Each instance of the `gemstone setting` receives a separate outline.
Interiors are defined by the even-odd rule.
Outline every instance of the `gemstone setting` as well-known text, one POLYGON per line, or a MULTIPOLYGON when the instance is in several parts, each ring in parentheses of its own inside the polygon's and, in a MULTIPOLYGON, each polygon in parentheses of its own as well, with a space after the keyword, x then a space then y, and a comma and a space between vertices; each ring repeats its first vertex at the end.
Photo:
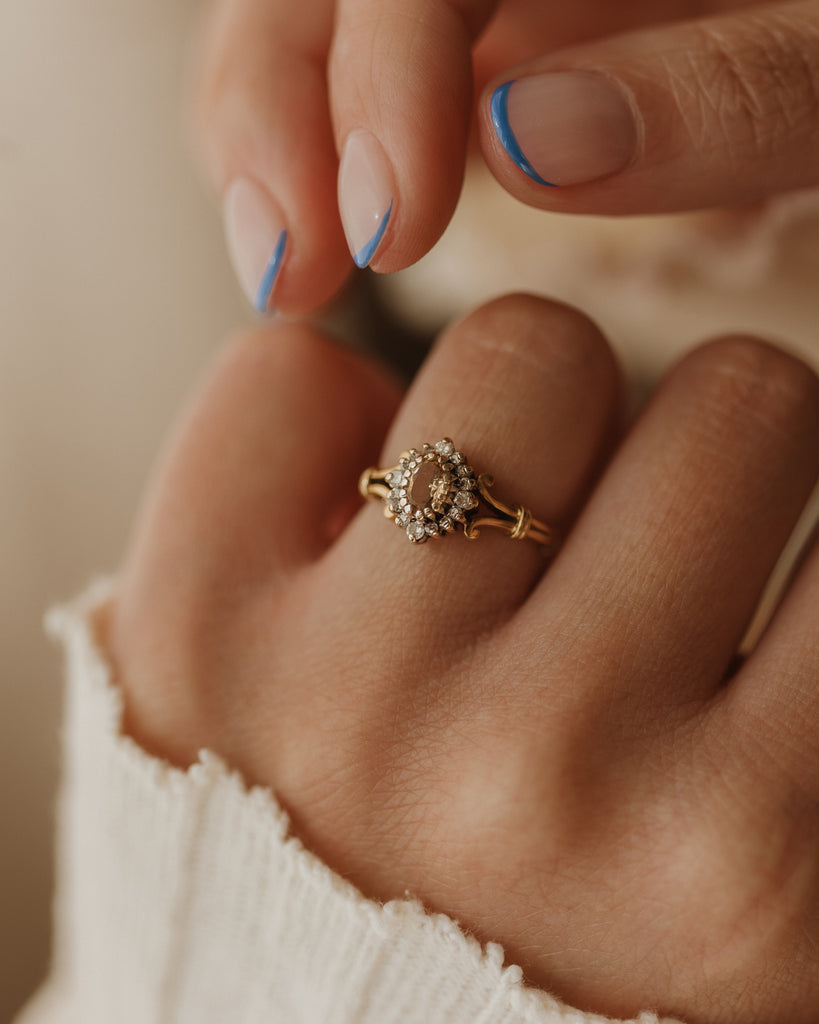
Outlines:
POLYGON ((468 540, 476 540, 487 527, 502 531, 513 540, 531 539, 551 555, 561 540, 557 531, 546 523, 536 519, 527 507, 502 500, 493 494, 494 477, 486 472, 478 474, 449 438, 443 438, 433 445, 427 444, 401 453, 398 465, 383 469, 372 467, 364 471, 359 478, 359 492, 364 498, 382 501, 384 514, 402 530, 412 544, 421 544, 432 538, 441 537, 460 530, 468 540))
POLYGON ((387 514, 414 544, 424 543, 431 537, 441 537, 468 521, 468 517, 479 505, 476 474, 463 453, 457 450, 451 439, 443 438, 433 445, 425 444, 421 447, 402 453, 398 464, 384 479, 389 490, 386 498, 387 514))

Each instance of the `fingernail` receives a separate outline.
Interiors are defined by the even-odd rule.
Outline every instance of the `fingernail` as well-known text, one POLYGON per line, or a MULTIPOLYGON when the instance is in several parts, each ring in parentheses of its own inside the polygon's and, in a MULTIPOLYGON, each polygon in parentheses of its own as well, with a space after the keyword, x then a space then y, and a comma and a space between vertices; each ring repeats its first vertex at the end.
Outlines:
POLYGON ((516 79, 501 86, 492 95, 490 106, 493 125, 500 141, 513 161, 534 181, 546 186, 569 186, 594 181, 622 170, 634 157, 637 144, 637 131, 632 110, 624 94, 601 74, 578 72, 555 72, 516 79))
POLYGON ((279 207, 266 190, 251 180, 242 178, 232 182, 226 193, 224 203, 225 230, 229 254, 238 279, 251 304, 260 313, 272 312, 272 298, 286 253, 288 235, 279 207))
POLYGON ((383 149, 373 134, 359 130, 349 136, 344 146, 339 169, 338 193, 339 211, 349 247, 357 267, 365 267, 371 262, 385 234, 394 207, 394 186, 391 168, 383 149))

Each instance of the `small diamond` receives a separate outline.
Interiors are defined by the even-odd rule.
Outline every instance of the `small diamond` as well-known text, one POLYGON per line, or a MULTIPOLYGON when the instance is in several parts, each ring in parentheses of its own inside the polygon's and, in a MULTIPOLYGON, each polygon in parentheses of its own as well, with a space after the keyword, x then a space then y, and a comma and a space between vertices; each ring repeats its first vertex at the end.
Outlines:
POLYGON ((438 454, 448 459, 454 452, 454 445, 452 441, 446 438, 436 443, 435 450, 438 454))
POLYGON ((439 529, 437 523, 431 522, 426 524, 425 529, 428 536, 434 536, 439 533, 439 529))
POLYGON ((457 468, 457 473, 459 477, 467 477, 473 475, 473 470, 469 465, 465 464, 460 464, 457 468))
POLYGON ((402 469, 400 467, 393 470, 387 477, 387 481, 391 486, 396 488, 400 486, 403 475, 402 469))
POLYGON ((467 510, 476 507, 478 503, 477 498, 469 491, 463 490, 458 492, 455 498, 455 504, 461 509, 467 510))
POLYGON ((401 514, 396 517, 395 521, 398 526, 405 528, 409 525, 411 521, 410 517, 405 514, 401 514))
POLYGON ((450 457, 450 460, 453 465, 459 465, 465 462, 465 459, 462 453, 458 452, 454 452, 450 457))
POLYGON ((394 512, 399 512, 406 502, 404 491, 394 490, 389 493, 388 502, 389 508, 394 512))
POLYGON ((414 521, 407 526, 406 531, 408 536, 411 541, 418 542, 425 540, 427 535, 425 526, 422 522, 414 521))

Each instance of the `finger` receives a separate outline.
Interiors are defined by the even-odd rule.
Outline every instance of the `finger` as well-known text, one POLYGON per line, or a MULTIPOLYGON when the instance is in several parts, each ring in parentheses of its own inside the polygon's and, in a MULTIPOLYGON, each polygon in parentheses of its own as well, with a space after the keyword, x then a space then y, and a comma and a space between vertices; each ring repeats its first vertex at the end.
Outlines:
POLYGON ((472 110, 471 44, 496 5, 490 0, 394 0, 341 0, 329 71, 334 127, 341 159, 338 188, 339 205, 351 253, 359 266, 371 265, 378 271, 393 271, 413 263, 433 245, 450 219, 462 185, 466 145, 472 110))
POLYGON ((223 589, 230 579, 242 583, 285 581, 298 567, 317 557, 336 537, 340 510, 358 511, 355 483, 362 460, 375 457, 397 401, 396 389, 381 372, 304 325, 284 324, 249 333, 230 345, 207 376, 178 427, 149 492, 129 558, 130 571, 147 578, 177 578, 188 589, 200 590, 223 589))
MULTIPOLYGON (((777 782, 792 793, 798 793, 814 802, 819 788, 819 574, 819 537, 815 540, 785 598, 757 647, 733 682, 712 720, 712 731, 721 733, 723 750, 726 736, 733 737, 735 751, 743 761, 746 778, 764 778, 769 789, 777 787, 777 782)), ((819 519, 819 495, 818 491, 813 506, 814 520, 819 519)))
MULTIPOLYGON (((529 0, 504 0, 474 48, 475 86, 482 91, 488 82, 504 70, 541 58, 547 53, 594 39, 600 39, 629 30, 697 16, 703 9, 702 0, 632 0, 625 4, 613 4, 598 0, 578 0, 571 4, 534 4, 529 0)), ((749 0, 728 1, 727 6, 746 6, 749 0)))
POLYGON ((231 650, 263 649, 260 656, 270 659, 271 602, 279 605, 293 590, 293 573, 330 544, 338 508, 352 501, 357 464, 377 450, 395 401, 394 390, 380 374, 305 327, 292 325, 250 333, 226 348, 194 396, 167 447, 146 496, 120 576, 109 644, 120 677, 127 676, 127 731, 180 764, 190 763, 208 732, 201 717, 216 699, 221 722, 234 713, 219 681, 233 670, 225 661, 231 650), (266 615, 255 621, 250 609, 264 602, 266 615), (191 723, 198 723, 200 741, 191 745, 191 723))
POLYGON ((563 51, 524 65, 494 82, 481 99, 481 135, 486 160, 502 184, 515 196, 534 206, 570 212, 635 213, 753 203, 770 195, 819 182, 819 134, 815 130, 819 81, 819 6, 812 0, 751 9, 721 17, 636 32, 563 51))
POLYGON ((248 298, 260 312, 302 313, 315 309, 331 298, 351 268, 334 196, 338 164, 329 117, 325 67, 331 36, 334 4, 328 0, 308 0, 295 6, 284 0, 223 0, 215 5, 204 35, 196 114, 202 157, 223 204, 229 249, 239 279, 248 298))
POLYGON ((719 687, 775 563, 815 481, 819 467, 819 382, 806 365, 770 346, 746 339, 725 339, 696 350, 673 371, 613 461, 553 569, 515 628, 525 637, 527 628, 538 639, 548 626, 551 643, 545 661, 584 683, 576 689, 581 700, 593 694, 600 715, 617 707, 623 719, 640 727, 650 715, 688 714, 719 687))
MULTIPOLYGON (((619 375, 611 352, 597 329, 579 313, 539 299, 517 295, 488 305, 447 332, 431 355, 401 409, 386 442, 381 465, 395 465, 400 452, 449 435, 477 469, 493 472, 497 497, 525 505, 546 522, 564 524, 571 516, 598 467, 602 449, 611 440, 619 404, 619 375)), ((362 668, 370 651, 377 662, 385 653, 398 674, 406 667, 408 680, 422 677, 425 667, 439 675, 460 653, 510 615, 548 565, 539 547, 531 541, 512 541, 505 533, 485 527, 473 542, 456 532, 421 545, 409 543, 405 530, 384 519, 381 504, 369 503, 324 562, 330 581, 320 598, 323 622, 356 622, 356 662, 365 681, 373 676, 362 668), (343 583, 346 602, 341 608, 333 598, 343 583)))

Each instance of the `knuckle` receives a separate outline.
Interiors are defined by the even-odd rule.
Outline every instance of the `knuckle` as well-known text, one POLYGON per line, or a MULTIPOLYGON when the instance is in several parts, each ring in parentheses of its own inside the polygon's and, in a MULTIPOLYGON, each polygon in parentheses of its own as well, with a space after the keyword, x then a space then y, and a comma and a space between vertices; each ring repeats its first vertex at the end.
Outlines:
POLYGON ((548 371, 551 380, 573 381, 580 375, 597 374, 615 380, 618 374, 616 362, 608 344, 594 323, 574 308, 527 294, 513 294, 494 300, 468 316, 452 331, 457 344, 474 354, 476 347, 489 364, 514 361, 530 366, 533 372, 548 371))
POLYGON ((771 344, 752 337, 728 336, 705 344, 691 354, 685 361, 700 379, 702 402, 728 423, 743 422, 776 435, 792 436, 797 431, 819 431, 819 379, 811 368, 798 358, 771 344))
POLYGON ((779 156, 784 142, 800 131, 811 131, 819 113, 819 67, 811 54, 819 44, 819 32, 785 14, 769 13, 749 17, 740 29, 733 23, 729 32, 719 24, 702 23, 694 30, 700 35, 695 79, 698 85, 692 118, 695 123, 693 134, 707 147, 715 138, 740 160, 779 156))

